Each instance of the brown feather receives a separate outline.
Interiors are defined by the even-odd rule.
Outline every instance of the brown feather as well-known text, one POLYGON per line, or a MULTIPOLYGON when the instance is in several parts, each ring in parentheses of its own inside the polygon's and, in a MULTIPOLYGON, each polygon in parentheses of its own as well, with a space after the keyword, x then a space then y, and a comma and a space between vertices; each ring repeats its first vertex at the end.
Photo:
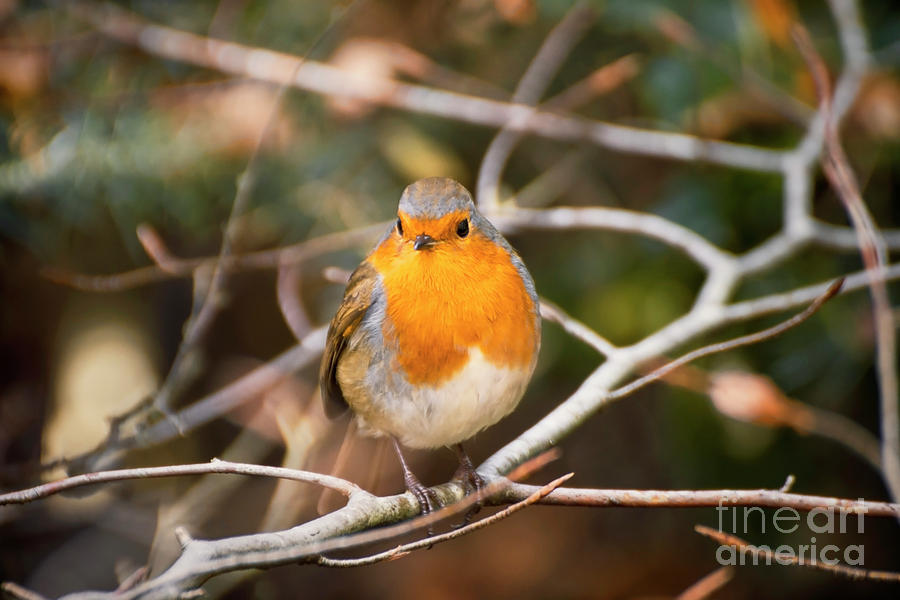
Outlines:
POLYGON ((332 320, 327 334, 324 357, 320 368, 319 381, 326 414, 330 417, 338 416, 347 409, 347 404, 337 378, 338 364, 350 337, 359 325, 371 304, 373 291, 377 277, 376 269, 367 261, 363 261, 351 275, 341 304, 332 320))

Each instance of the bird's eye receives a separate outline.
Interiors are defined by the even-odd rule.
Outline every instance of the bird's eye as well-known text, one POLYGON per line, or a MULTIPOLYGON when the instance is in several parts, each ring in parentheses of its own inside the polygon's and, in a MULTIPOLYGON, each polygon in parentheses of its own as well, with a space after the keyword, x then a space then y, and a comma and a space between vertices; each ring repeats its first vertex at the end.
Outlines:
POLYGON ((469 227, 468 220, 464 219, 458 223, 456 230, 457 235, 462 238, 464 238, 468 235, 469 231, 469 227))
POLYGON ((402 236, 403 232, 402 223, 400 218, 398 218, 396 222, 396 227, 398 234, 402 236))

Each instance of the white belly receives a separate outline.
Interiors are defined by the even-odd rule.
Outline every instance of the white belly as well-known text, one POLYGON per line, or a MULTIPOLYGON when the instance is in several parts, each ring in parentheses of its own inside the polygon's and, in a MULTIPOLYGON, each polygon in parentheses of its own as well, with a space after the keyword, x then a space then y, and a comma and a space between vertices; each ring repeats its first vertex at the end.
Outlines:
MULTIPOLYGON (((534 365, 524 369, 512 369, 494 365, 486 360, 478 348, 470 350, 470 359, 466 366, 452 378, 437 387, 424 386, 412 387, 402 377, 394 376, 380 381, 381 385, 371 385, 368 389, 379 390, 364 402, 357 404, 348 398, 357 415, 362 431, 371 435, 389 434, 396 436, 403 445, 413 448, 432 448, 451 445, 465 440, 509 414, 516 406, 524 393, 534 365)), ((378 374, 369 372, 369 383, 377 383, 372 379, 381 379, 378 374)))

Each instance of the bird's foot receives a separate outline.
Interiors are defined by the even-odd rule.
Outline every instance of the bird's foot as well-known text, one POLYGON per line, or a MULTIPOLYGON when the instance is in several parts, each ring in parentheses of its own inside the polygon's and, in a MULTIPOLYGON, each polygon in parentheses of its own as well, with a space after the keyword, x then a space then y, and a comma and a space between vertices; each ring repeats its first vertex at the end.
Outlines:
POLYGON ((442 506, 438 497, 434 491, 420 482, 411 472, 406 472, 404 478, 406 488, 416 499, 420 507, 421 515, 429 514, 442 506))
MULTIPOLYGON (((441 504, 438 497, 434 491, 420 482, 411 471, 404 472, 404 480, 406 488, 416 499, 420 508, 420 515, 424 516, 430 514, 440 508, 441 504)), ((430 537, 434 535, 433 525, 429 525, 427 529, 427 536, 430 537)))
MULTIPOLYGON (((403 474, 404 481, 406 488, 416 499, 419 505, 421 515, 428 515, 442 506, 434 491, 422 484, 410 469, 401 450, 400 445, 396 438, 392 437, 392 441, 400 462, 403 474)), ((433 534, 433 525, 428 525, 427 534, 430 538, 433 534)))
POLYGON ((478 500, 465 514, 463 523, 459 526, 467 525, 483 506, 483 498, 480 497, 486 486, 486 482, 475 469, 471 461, 459 443, 456 450, 459 461, 459 466, 453 477, 453 481, 459 482, 463 487, 467 496, 473 494, 479 496, 478 500))

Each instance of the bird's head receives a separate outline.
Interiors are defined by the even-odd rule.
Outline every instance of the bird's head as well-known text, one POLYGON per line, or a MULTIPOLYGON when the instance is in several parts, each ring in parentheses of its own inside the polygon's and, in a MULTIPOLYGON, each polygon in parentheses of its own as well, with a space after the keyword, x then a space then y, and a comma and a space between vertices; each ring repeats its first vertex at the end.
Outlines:
POLYGON ((486 223, 477 212, 471 195, 466 188, 451 178, 433 177, 420 180, 408 186, 404 191, 399 203, 397 220, 394 227, 394 235, 398 235, 403 246, 409 246, 415 251, 426 251, 443 246, 464 247, 469 237, 486 223))

